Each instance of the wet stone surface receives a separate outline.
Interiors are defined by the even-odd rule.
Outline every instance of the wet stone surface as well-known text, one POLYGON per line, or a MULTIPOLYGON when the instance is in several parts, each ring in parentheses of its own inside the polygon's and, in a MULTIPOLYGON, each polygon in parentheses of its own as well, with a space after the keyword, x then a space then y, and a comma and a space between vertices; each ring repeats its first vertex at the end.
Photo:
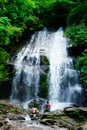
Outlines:
POLYGON ((73 112, 71 111, 74 111, 78 109, 81 110, 82 113, 86 113, 87 109, 87 108, 67 108, 63 111, 57 110, 49 112, 46 112, 42 114, 39 113, 36 115, 31 114, 31 110, 30 109, 26 111, 19 105, 17 104, 9 104, 9 102, 5 101, 0 101, 0 130, 87 130, 87 120, 79 122, 77 121, 73 118, 69 117, 66 113, 68 112, 68 114, 73 112))

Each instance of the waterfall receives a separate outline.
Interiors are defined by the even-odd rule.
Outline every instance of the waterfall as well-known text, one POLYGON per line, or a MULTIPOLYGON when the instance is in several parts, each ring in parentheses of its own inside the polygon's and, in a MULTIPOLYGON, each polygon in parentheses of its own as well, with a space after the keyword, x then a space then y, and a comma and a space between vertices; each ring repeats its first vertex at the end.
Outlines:
POLYGON ((43 30, 35 33, 36 34, 33 34, 31 39, 21 50, 17 55, 16 59, 15 60, 14 67, 16 72, 14 76, 13 81, 12 93, 10 99, 12 101, 24 102, 28 102, 28 103, 33 100, 37 100, 41 98, 38 93, 39 93, 40 81, 40 76, 45 74, 44 67, 46 66, 41 66, 41 56, 46 56, 50 64, 49 66, 48 79, 47 78, 48 84, 48 95, 46 100, 49 100, 52 105, 52 110, 55 109, 61 109, 63 107, 67 106, 68 103, 77 103, 80 101, 78 100, 81 95, 81 90, 82 92, 81 86, 79 83, 78 76, 78 72, 74 69, 73 60, 72 58, 68 56, 67 49, 67 40, 64 36, 63 38, 63 31, 61 27, 58 31, 51 33, 53 32, 50 32, 46 29, 43 30), (60 103, 62 103, 62 107, 61 107, 60 103))
POLYGON ((71 103, 77 103, 79 102, 77 101, 82 99, 78 96, 81 96, 81 85, 79 83, 78 76, 78 72, 74 69, 73 60, 72 58, 68 56, 67 49, 67 39, 63 37, 63 30, 61 29, 54 34, 52 45, 53 44, 50 50, 49 61, 50 61, 49 74, 49 99, 52 105, 52 110, 58 108, 62 108, 69 105, 71 103))

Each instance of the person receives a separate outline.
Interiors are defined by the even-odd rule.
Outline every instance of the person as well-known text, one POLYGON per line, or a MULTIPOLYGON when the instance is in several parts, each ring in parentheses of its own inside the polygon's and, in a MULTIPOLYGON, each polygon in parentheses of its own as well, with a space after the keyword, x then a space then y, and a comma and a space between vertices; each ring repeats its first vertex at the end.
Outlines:
POLYGON ((48 100, 47 103, 45 105, 45 112, 50 112, 51 105, 48 100))
POLYGON ((36 107, 32 107, 30 117, 32 119, 36 118, 36 117, 39 113, 38 109, 36 107))
POLYGON ((33 107, 32 110, 32 114, 36 114, 40 112, 36 109, 38 108, 33 107))

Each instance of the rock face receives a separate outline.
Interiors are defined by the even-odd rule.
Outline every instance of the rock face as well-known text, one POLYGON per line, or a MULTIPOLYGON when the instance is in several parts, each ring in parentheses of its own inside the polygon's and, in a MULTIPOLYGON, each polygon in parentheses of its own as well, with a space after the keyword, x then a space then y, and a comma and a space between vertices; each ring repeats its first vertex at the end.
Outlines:
POLYGON ((31 114, 31 109, 26 110, 23 110, 22 106, 17 104, 13 104, 13 105, 8 103, 8 101, 0 101, 0 130, 87 130, 87 108, 86 108, 68 107, 64 109, 64 111, 57 110, 55 111, 50 112, 46 112, 42 114, 31 114), (81 116, 80 118, 76 118, 78 114, 80 117, 81 116), (78 113, 79 113, 81 114, 79 115, 78 113), (84 120, 81 120, 82 119, 84 120))

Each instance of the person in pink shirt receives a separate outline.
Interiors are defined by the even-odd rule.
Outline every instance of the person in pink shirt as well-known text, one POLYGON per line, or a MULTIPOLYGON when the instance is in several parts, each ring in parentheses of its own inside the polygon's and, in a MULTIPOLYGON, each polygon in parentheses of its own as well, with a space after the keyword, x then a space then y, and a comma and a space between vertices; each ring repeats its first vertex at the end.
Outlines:
POLYGON ((47 103, 45 105, 45 110, 46 112, 50 112, 51 105, 48 100, 47 103))

